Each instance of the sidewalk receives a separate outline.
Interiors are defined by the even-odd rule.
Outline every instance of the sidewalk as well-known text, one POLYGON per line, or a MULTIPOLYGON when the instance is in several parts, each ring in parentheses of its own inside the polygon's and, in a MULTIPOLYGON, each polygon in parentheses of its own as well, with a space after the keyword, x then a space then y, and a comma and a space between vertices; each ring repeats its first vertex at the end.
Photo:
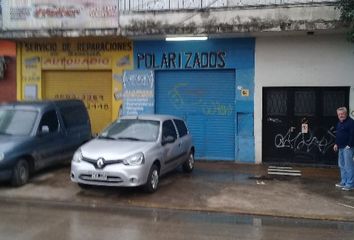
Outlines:
POLYGON ((13 188, 6 184, 0 184, 0 198, 7 201, 34 201, 58 203, 70 206, 77 206, 103 208, 128 206, 135 207, 146 207, 217 212, 222 212, 242 214, 253 214, 271 216, 350 221, 354 221, 354 191, 346 192, 337 189, 333 186, 338 180, 338 168, 314 168, 294 167, 302 172, 302 177, 289 177, 277 176, 267 177, 267 165, 249 165, 221 162, 197 162, 195 170, 191 175, 184 174, 180 169, 161 179, 159 190, 153 194, 146 194, 141 189, 121 188, 106 188, 94 187, 87 190, 82 190, 69 180, 70 167, 62 167, 38 174, 32 178, 30 183, 20 188, 13 188))

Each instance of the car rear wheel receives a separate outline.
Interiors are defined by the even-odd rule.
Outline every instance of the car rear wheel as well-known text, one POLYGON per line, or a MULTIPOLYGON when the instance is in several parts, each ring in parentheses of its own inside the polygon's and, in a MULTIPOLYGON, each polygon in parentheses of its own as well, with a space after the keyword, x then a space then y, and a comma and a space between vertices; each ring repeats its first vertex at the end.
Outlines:
POLYGON ((16 164, 13 169, 13 173, 11 181, 12 185, 17 187, 20 186, 21 186, 27 183, 29 179, 29 166, 28 162, 24 159, 20 159, 16 164))
POLYGON ((154 163, 151 168, 149 173, 147 183, 145 185, 145 191, 149 193, 152 193, 156 191, 158 187, 159 179, 159 169, 154 163))
POLYGON ((194 167, 194 153, 192 152, 190 152, 187 160, 186 160, 182 166, 184 172, 189 173, 193 171, 194 167))

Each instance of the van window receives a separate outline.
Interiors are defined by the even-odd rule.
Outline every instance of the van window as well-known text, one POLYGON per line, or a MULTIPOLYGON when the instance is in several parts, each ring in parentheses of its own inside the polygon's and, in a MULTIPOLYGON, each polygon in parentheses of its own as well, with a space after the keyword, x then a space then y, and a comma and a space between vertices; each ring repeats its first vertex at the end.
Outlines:
POLYGON ((82 107, 78 107, 70 106, 68 107, 64 107, 60 109, 60 112, 63 119, 64 125, 66 129, 70 129, 79 126, 88 124, 87 123, 88 118, 86 110, 82 107))
POLYGON ((51 111, 46 112, 43 116, 40 122, 39 129, 40 131, 42 128, 42 126, 48 126, 49 128, 49 132, 57 132, 59 127, 57 115, 55 110, 51 110, 51 111))
POLYGON ((1 109, 0 112, 0 135, 29 135, 31 132, 35 123, 35 121, 37 117, 37 112, 33 111, 17 110, 11 110, 1 109))

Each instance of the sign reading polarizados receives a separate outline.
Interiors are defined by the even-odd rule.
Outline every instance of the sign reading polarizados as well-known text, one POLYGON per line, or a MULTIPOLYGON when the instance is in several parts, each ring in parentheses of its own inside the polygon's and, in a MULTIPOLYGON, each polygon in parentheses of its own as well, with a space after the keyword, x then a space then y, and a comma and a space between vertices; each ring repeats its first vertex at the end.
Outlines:
POLYGON ((155 106, 154 95, 154 72, 151 70, 132 70, 130 71, 125 71, 123 77, 123 115, 153 114, 155 106))
POLYGON ((118 27, 118 23, 117 19, 118 15, 118 1, 114 0, 96 1, 98 0, 2 0, 2 8, 8 10, 3 12, 3 28, 6 29, 48 29, 58 28, 59 29, 86 28, 103 28, 107 27, 112 28, 118 27))

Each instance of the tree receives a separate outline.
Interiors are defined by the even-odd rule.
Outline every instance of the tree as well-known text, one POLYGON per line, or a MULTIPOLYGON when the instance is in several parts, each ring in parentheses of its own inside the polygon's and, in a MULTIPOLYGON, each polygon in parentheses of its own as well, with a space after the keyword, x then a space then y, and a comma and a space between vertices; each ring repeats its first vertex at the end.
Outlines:
POLYGON ((348 37, 350 41, 354 42, 354 0, 339 0, 337 3, 337 8, 340 10, 341 14, 340 18, 343 23, 350 28, 349 32, 348 33, 348 37))

